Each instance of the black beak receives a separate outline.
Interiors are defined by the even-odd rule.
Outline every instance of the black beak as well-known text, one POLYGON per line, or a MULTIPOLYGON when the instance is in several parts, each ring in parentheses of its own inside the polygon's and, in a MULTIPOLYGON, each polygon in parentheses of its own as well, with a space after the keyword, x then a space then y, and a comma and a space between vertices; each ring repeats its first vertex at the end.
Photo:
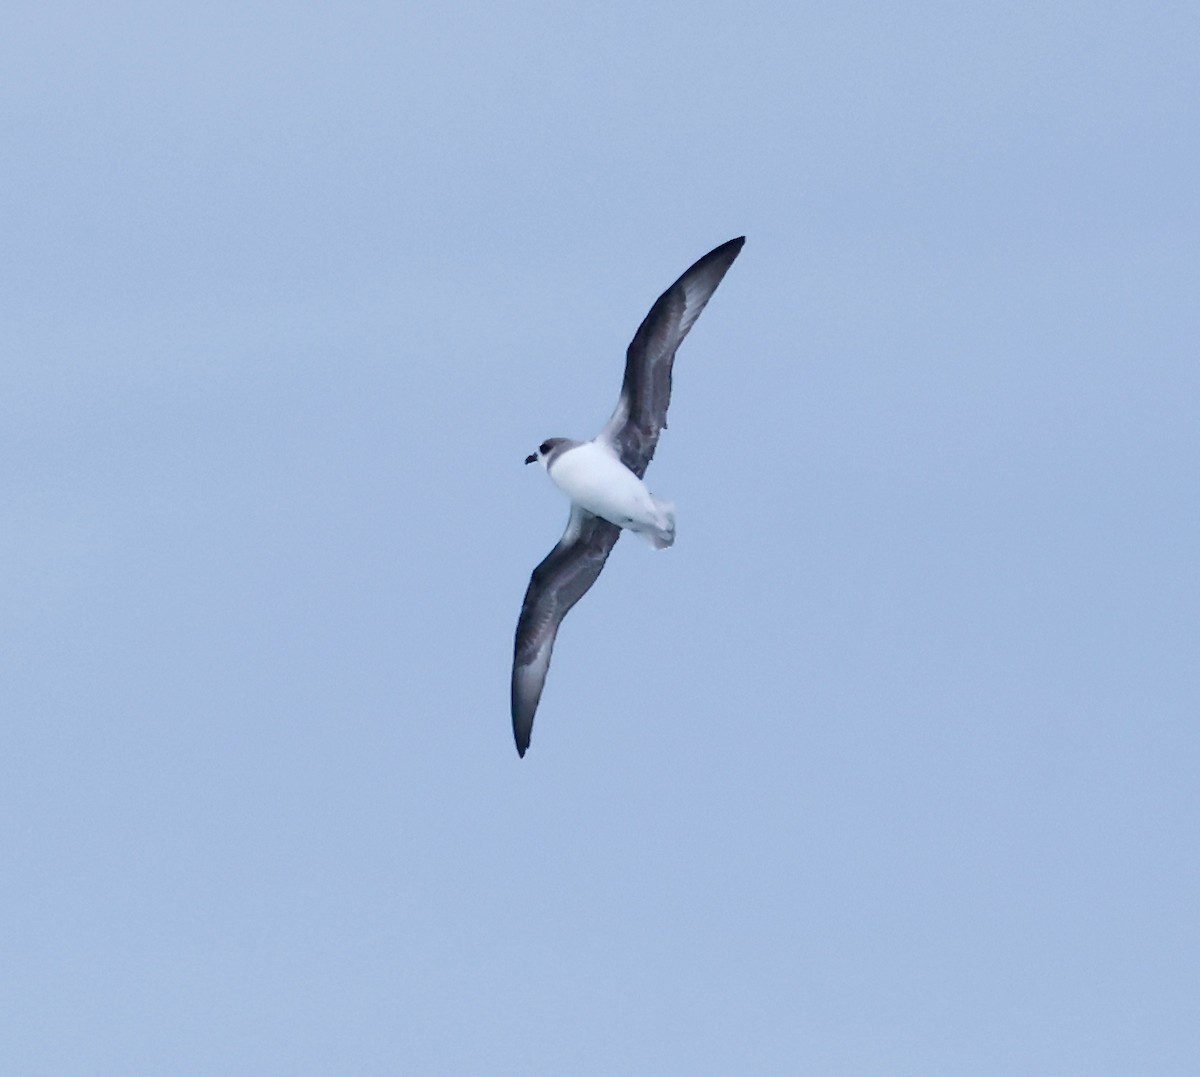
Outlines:
POLYGON ((530 455, 525 459, 524 463, 527 465, 536 462, 538 458, 536 453, 530 455))

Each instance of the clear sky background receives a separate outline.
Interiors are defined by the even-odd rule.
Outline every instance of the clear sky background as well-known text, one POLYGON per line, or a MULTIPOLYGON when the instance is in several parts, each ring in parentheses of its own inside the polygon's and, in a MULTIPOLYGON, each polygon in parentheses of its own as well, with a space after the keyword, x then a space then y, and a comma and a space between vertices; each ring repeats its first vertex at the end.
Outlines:
POLYGON ((1200 11, 1194 3, 43 4, 9 7, 0 46, 0 476, 0 1070, 15 1074, 434 1074, 1193 1075, 1200 1057, 1200 208, 1200 11), (656 296, 698 256, 739 233, 748 243, 678 355, 671 417, 648 483, 679 506, 679 542, 662 554, 627 536, 562 630, 528 757, 517 760, 507 707, 512 635, 529 572, 562 532, 566 500, 524 457, 547 435, 593 436, 612 411, 628 339, 656 296))

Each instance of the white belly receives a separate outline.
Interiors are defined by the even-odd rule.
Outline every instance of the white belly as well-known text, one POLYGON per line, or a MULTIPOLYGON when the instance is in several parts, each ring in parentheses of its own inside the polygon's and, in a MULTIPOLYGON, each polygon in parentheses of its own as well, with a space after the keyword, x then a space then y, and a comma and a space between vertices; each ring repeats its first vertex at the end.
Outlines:
POLYGON ((653 527, 661 519, 654 500, 642 480, 622 464, 612 451, 592 441, 572 448, 557 459, 549 472, 551 478, 576 504, 592 513, 621 527, 653 527))

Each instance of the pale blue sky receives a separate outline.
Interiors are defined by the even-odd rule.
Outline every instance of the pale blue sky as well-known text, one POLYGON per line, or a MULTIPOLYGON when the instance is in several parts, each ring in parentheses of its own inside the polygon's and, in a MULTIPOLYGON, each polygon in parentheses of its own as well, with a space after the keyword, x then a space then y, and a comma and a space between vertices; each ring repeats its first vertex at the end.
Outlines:
POLYGON ((0 855, 0 1069, 13 1074, 411 1074, 1192 1075, 1200 1053, 1200 420, 1199 16, 1195 4, 619 4, 15 5, 0 36, 0 453, 0 855), (592 436, 614 405, 625 345, 652 301, 694 258, 739 233, 748 244, 679 354, 670 424, 647 480, 678 506, 679 542, 659 555, 625 538, 595 589, 565 622, 528 757, 517 760, 507 712, 512 633, 529 572, 562 531, 566 501, 523 457, 548 435, 592 436))

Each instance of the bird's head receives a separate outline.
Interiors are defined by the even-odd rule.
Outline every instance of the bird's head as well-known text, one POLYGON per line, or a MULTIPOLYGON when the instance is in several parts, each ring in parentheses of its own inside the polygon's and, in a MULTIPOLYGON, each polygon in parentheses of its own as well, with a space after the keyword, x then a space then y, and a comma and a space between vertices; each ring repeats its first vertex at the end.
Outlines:
POLYGON ((541 443, 535 453, 531 454, 524 459, 526 465, 540 461, 544 467, 548 466, 548 462, 553 453, 556 446, 567 441, 569 439, 561 438, 551 438, 541 443))

